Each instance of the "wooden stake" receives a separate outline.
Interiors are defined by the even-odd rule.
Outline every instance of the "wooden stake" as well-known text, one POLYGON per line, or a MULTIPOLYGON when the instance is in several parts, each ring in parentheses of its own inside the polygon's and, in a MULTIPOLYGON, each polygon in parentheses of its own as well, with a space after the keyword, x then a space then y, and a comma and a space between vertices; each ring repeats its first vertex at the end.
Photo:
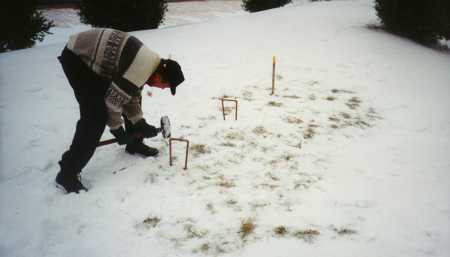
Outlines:
POLYGON ((276 58, 277 57, 273 56, 273 60, 272 73, 272 90, 271 95, 274 95, 275 87, 275 76, 276 68, 275 70, 276 66, 276 58))
POLYGON ((221 99, 222 110, 223 114, 223 118, 225 121, 225 112, 224 101, 228 101, 236 103, 235 104, 235 120, 237 120, 238 110, 238 101, 235 99, 219 98, 220 101, 221 99))
POLYGON ((185 161, 185 165, 184 169, 187 170, 188 153, 189 151, 189 141, 185 139, 175 138, 170 138, 169 141, 169 163, 171 167, 172 165, 172 142, 175 141, 186 142, 186 148, 185 161))

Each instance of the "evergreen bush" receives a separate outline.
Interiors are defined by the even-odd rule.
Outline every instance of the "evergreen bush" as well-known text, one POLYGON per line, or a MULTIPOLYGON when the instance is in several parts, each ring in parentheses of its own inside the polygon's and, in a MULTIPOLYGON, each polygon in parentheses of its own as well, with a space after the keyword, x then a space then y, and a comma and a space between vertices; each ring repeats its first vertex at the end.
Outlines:
POLYGON ((47 20, 37 8, 37 0, 15 0, 13 1, 6 1, 0 9, 0 52, 25 48, 33 46, 36 41, 42 41, 46 34, 50 34, 49 29, 53 26, 52 22, 47 20))
POLYGON ((243 0, 242 3, 242 7, 247 11, 252 12, 256 12, 265 10, 275 8, 281 7, 293 1, 291 0, 243 0))
POLYGON ((450 0, 434 0, 430 1, 418 0, 375 0, 375 8, 383 26, 387 31, 407 37, 421 43, 429 45, 435 43, 441 37, 450 38, 450 0))
POLYGON ((156 28, 163 22, 165 13, 167 10, 167 4, 166 0, 82 0, 80 7, 80 18, 83 23, 90 24, 95 27, 103 27, 112 28, 124 31, 132 31, 137 30, 152 29, 156 28))

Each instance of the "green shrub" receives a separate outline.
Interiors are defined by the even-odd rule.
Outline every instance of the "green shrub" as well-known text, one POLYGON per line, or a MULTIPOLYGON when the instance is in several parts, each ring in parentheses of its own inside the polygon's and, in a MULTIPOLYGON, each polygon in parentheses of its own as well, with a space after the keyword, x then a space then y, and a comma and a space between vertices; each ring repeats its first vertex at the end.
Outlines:
POLYGON ((33 46, 36 41, 42 41, 46 34, 50 34, 49 30, 54 24, 50 21, 46 20, 42 13, 37 10, 37 1, 33 0, 16 0, 12 1, 7 1, 0 9, 0 52, 25 48, 33 46))
POLYGON ((132 31, 137 30, 152 29, 156 28, 163 22, 165 13, 167 10, 167 4, 166 0, 82 0, 80 8, 80 18, 83 23, 90 24, 95 27, 105 27, 112 28, 124 31, 132 31))
POLYGON ((424 44, 434 44, 440 37, 444 37, 450 39, 450 0, 432 0, 428 1, 422 0, 375 0, 375 8, 383 26, 387 31, 407 37, 424 44))
POLYGON ((242 3, 242 7, 247 11, 252 12, 256 12, 274 8, 277 8, 285 5, 288 3, 292 2, 292 0, 243 0, 242 3))

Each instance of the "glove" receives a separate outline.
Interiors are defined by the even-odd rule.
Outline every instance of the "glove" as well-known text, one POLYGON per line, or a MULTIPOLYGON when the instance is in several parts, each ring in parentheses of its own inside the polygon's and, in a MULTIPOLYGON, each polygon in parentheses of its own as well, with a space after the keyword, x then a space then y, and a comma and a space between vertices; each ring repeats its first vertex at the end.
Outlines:
POLYGON ((132 142, 133 141, 133 137, 127 134, 122 126, 121 125, 118 129, 110 130, 111 134, 116 138, 119 145, 124 145, 132 142))
POLYGON ((145 119, 142 119, 140 120, 134 124, 134 129, 135 127, 136 131, 142 133, 142 134, 145 138, 149 138, 157 136, 157 135, 160 130, 159 130, 155 127, 146 123, 145 119))

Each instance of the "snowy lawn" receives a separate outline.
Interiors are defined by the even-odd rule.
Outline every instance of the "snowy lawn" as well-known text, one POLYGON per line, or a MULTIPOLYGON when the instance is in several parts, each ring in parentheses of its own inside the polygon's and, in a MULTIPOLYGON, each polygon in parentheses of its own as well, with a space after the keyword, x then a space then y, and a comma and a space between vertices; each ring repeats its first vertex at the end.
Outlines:
MULTIPOLYGON (((90 189, 87 193, 65 195, 53 186, 60 156, 70 144, 78 115, 78 108, 72 92, 56 59, 65 43, 51 44, 0 55, 0 256, 293 256, 450 256, 450 114, 450 56, 385 33, 368 29, 367 25, 377 23, 371 0, 356 0, 296 4, 270 11, 216 19, 201 23, 132 33, 163 56, 171 56, 181 63, 187 79, 172 97, 168 91, 152 90, 152 97, 144 96, 143 107, 146 119, 156 125, 161 115, 168 115, 172 122, 172 136, 188 139, 191 143, 188 170, 183 170, 184 147, 176 144, 174 166, 169 166, 167 143, 160 137, 147 140, 148 144, 159 147, 160 157, 145 159, 128 155, 117 145, 100 147, 83 172, 83 179, 90 189), (238 121, 234 120, 234 105, 225 104, 226 120, 222 119, 219 98, 225 96, 239 100, 238 121), (272 59, 275 54, 277 60, 276 95, 270 96, 272 59)), ((106 130, 104 139, 112 137, 106 130)))

